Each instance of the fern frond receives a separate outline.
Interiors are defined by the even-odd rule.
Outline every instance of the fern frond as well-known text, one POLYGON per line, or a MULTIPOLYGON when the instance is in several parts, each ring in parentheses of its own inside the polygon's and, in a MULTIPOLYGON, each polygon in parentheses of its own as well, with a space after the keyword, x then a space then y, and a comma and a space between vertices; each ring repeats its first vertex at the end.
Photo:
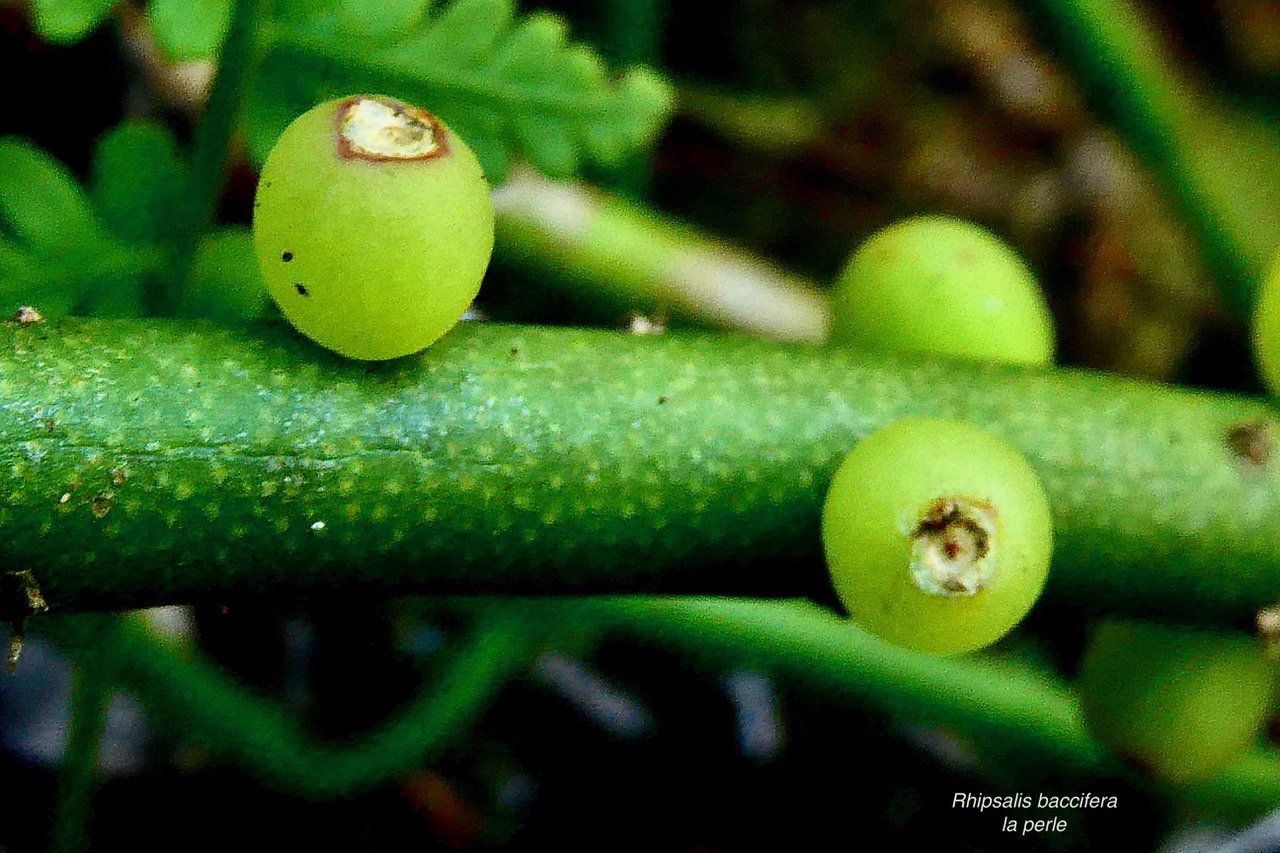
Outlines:
POLYGON ((456 0, 421 23, 378 39, 355 37, 339 16, 314 14, 281 22, 273 30, 272 44, 250 99, 250 139, 255 154, 262 159, 289 119, 327 98, 362 91, 387 93, 420 105, 439 115, 474 148, 491 180, 501 180, 514 160, 523 159, 553 177, 573 175, 584 161, 611 163, 650 143, 672 107, 670 87, 660 76, 646 69, 632 69, 613 80, 601 59, 589 46, 568 42, 565 22, 545 12, 518 17, 512 0, 456 0))

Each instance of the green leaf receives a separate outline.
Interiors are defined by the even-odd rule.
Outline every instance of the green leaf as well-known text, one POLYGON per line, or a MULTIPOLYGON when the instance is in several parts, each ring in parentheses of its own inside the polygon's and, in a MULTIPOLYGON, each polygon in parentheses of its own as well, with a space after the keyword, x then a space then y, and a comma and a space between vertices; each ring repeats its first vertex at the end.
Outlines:
POLYGON ((275 0, 271 4, 271 14, 273 19, 280 22, 293 23, 319 17, 325 16, 329 13, 337 11, 339 6, 347 0, 275 0))
POLYGON ((385 38, 357 39, 345 35, 332 14, 316 14, 276 29, 276 40, 260 71, 247 106, 252 155, 261 162, 274 140, 292 118, 327 98, 363 91, 394 95, 436 113, 475 150, 491 180, 502 180, 512 160, 524 157, 542 172, 557 176, 571 176, 585 160, 611 164, 650 144, 672 109, 670 85, 654 72, 636 68, 613 80, 597 54, 585 45, 566 43, 566 25, 556 16, 537 12, 519 19, 510 0, 456 0, 415 27, 426 4, 393 1, 377 5, 369 0, 342 0, 344 10, 364 9, 385 38))
POLYGON ((91 198, 102 221, 117 235, 130 241, 161 242, 168 237, 182 204, 183 166, 176 143, 168 129, 160 125, 141 120, 128 120, 112 130, 99 141, 94 156, 91 198))
POLYGON ((229 27, 232 0, 150 0, 150 20, 157 45, 168 58, 177 61, 208 59, 216 56, 229 27))
POLYGON ((73 313, 107 319, 124 319, 145 317, 148 313, 143 296, 144 276, 139 273, 110 275, 94 275, 86 278, 81 288, 81 298, 72 309, 73 313))
POLYGON ((28 141, 15 137, 0 138, 0 223, 9 229, 22 241, 44 247, 58 247, 103 239, 103 235, 86 197, 69 171, 59 162, 28 141))
POLYGON ((344 27, 354 33, 359 33, 376 40, 385 40, 404 34, 421 25, 431 4, 431 0, 340 0, 338 11, 344 27))
POLYGON ((34 282, 40 274, 39 265, 30 250, 16 243, 11 239, 0 234, 0 293, 34 282))
POLYGON ((0 237, 0 317, 7 318, 23 305, 38 304, 40 313, 47 318, 55 318, 69 313, 79 295, 71 277, 65 274, 58 263, 39 258, 28 249, 0 237))
MULTIPOLYGON (((90 200, 64 166, 27 141, 14 137, 0 138, 0 316, 24 304, 32 305, 49 318, 74 311, 91 312, 104 316, 129 317, 142 315, 141 286, 147 277, 156 275, 163 265, 164 252, 150 243, 117 239, 96 218, 90 200)), ((116 185, 107 195, 117 198, 124 192, 116 185)), ((130 212, 123 206, 115 213, 123 220, 130 212)), ((125 130, 121 138, 137 131, 125 130)))
POLYGON ((54 43, 67 44, 79 41, 99 26, 116 4, 116 0, 32 0, 32 19, 35 31, 44 39, 54 43))
POLYGON ((270 306, 267 287, 261 276, 249 229, 241 227, 224 229, 205 235, 198 245, 192 267, 190 280, 184 294, 184 301, 178 308, 178 316, 215 319, 227 323, 241 323, 268 316, 270 306))

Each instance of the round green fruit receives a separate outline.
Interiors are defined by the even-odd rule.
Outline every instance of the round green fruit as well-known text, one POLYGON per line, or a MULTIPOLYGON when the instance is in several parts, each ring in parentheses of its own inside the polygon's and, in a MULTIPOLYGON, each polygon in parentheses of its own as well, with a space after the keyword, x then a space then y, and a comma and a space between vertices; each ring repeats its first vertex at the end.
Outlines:
POLYGON ((1053 361, 1055 341, 1052 317, 1034 275, 1012 249, 988 231, 972 223, 944 216, 921 216, 900 221, 874 234, 855 251, 835 284, 832 296, 832 341, 877 352, 927 352, 971 359, 1045 366, 1053 361))
POLYGON ((427 111, 381 96, 359 96, 325 102, 298 117, 281 135, 263 166, 255 202, 253 242, 269 292, 292 324, 317 343, 353 359, 384 360, 414 353, 433 343, 459 320, 478 292, 493 246, 494 221, 488 186, 478 161, 463 140, 427 111))
POLYGON ((1023 456, 1005 441, 969 423, 923 418, 898 421, 865 438, 848 454, 834 475, 823 509, 822 529, 825 551, 835 590, 855 621, 871 633, 902 647, 944 654, 972 651, 994 642, 1013 628, 1031 608, 1045 584, 1052 551, 1052 524, 1049 504, 1038 477, 1023 456))
POLYGON ((1211 774, 1255 744, 1274 709, 1276 694, 1275 668, 1260 642, 1247 634, 1215 632, 1140 622, 1104 622, 1095 629, 1082 663, 1079 685, 1083 715, 1088 728, 1104 746, 1158 778, 1176 782, 1194 781, 1211 774))

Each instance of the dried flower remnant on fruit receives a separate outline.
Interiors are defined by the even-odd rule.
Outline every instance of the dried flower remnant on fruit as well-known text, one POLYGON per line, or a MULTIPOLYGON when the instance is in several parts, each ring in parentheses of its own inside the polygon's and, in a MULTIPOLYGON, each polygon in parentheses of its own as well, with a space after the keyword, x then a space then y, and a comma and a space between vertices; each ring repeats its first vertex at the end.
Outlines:
POLYGON ((444 138, 439 124, 433 116, 424 110, 384 98, 356 97, 343 104, 337 114, 340 153, 345 157, 379 161, 428 159, 445 153, 444 138))
POLYGON ((1230 427, 1227 433, 1226 440, 1229 448, 1241 461, 1252 467, 1259 468, 1267 466, 1274 455, 1276 439, 1276 423, 1269 419, 1259 419, 1239 423, 1230 427))
POLYGON ((984 502, 962 498, 940 498, 928 507, 912 534, 911 572, 916 585, 926 593, 948 597, 973 596, 988 586, 995 568, 995 543, 997 520, 994 508, 984 502))
POLYGON ((33 306, 21 306, 16 312, 13 317, 13 322, 22 325, 30 325, 43 322, 44 318, 33 306))

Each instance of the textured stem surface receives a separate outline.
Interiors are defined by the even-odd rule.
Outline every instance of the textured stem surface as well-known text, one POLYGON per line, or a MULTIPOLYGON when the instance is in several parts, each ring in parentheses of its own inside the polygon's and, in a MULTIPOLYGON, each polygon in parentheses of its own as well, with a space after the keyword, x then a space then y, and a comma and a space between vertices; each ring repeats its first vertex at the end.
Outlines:
POLYGON ((521 326, 463 325, 423 355, 377 366, 342 361, 282 330, 238 331, 179 321, 68 321, 0 330, 0 468, 8 493, 0 512, 0 536, 9 568, 31 570, 53 609, 137 606, 258 591, 289 592, 342 585, 439 591, 697 591, 727 594, 804 594, 827 589, 819 554, 818 512, 829 477, 842 455, 871 430, 908 415, 948 416, 981 424, 1023 449, 1043 479, 1054 510, 1056 548, 1050 593, 1098 610, 1239 619, 1280 596, 1280 501, 1273 411, 1262 401, 1182 390, 1075 371, 1039 371, 916 358, 891 358, 714 336, 645 336, 521 326))

